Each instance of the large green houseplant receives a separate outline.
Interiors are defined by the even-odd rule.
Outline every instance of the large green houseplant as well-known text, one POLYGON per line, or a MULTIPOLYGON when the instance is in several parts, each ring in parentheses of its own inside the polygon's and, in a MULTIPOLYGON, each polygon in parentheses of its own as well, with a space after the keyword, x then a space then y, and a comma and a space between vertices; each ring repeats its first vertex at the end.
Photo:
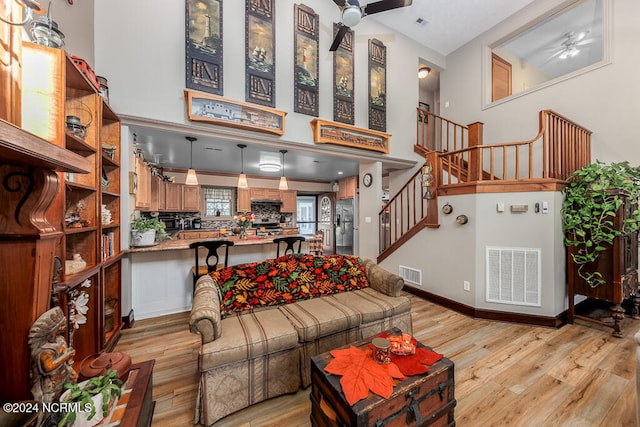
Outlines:
POLYGON ((572 247, 571 258, 577 267, 577 273, 592 289, 606 283, 602 273, 588 268, 597 261, 600 255, 611 247, 616 237, 629 235, 640 228, 640 211, 637 206, 640 195, 640 167, 631 167, 628 162, 606 164, 598 161, 579 169, 570 177, 568 186, 563 189, 565 197, 562 209, 565 246, 572 247), (630 202, 631 210, 622 221, 620 226, 616 227, 614 219, 624 202, 625 197, 630 202))

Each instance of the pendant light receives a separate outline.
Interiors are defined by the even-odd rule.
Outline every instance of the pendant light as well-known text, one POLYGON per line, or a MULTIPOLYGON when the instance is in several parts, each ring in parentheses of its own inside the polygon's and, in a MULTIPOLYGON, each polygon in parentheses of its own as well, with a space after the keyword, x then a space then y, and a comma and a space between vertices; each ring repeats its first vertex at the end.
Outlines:
POLYGON ((244 172, 244 165, 243 152, 247 145, 243 144, 239 144, 237 145, 241 150, 241 172, 239 176, 238 181, 237 187, 240 188, 244 189, 249 188, 247 178, 244 172))
POLYGON ((279 150, 282 154, 282 174, 279 185, 279 190, 288 190, 288 185, 287 180, 284 173, 285 166, 285 162, 284 157, 287 152, 287 150, 279 150))
POLYGON ((197 138, 188 136, 185 138, 190 142, 191 146, 190 151, 190 167, 188 171, 185 184, 188 185, 198 185, 198 181, 195 170, 194 170, 192 166, 193 148, 193 142, 197 140, 197 138))

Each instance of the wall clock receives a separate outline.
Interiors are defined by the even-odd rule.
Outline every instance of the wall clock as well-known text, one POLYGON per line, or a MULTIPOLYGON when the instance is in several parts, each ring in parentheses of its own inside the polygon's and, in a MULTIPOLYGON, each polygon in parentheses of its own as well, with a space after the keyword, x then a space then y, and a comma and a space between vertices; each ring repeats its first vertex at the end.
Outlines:
POLYGON ((363 177, 363 185, 366 187, 370 187, 372 183, 372 177, 371 173, 366 173, 363 177))

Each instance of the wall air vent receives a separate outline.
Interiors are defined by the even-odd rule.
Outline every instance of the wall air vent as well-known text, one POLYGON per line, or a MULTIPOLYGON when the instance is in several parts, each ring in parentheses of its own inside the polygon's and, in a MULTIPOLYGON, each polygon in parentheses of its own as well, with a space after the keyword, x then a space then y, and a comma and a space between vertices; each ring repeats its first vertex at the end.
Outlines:
POLYGON ((399 275, 403 278, 405 282, 419 286, 423 285, 421 280, 422 274, 421 270, 408 267, 399 264, 399 275))
POLYGON ((541 306, 541 249, 532 248, 486 247, 486 302, 492 302, 516 305, 541 306))

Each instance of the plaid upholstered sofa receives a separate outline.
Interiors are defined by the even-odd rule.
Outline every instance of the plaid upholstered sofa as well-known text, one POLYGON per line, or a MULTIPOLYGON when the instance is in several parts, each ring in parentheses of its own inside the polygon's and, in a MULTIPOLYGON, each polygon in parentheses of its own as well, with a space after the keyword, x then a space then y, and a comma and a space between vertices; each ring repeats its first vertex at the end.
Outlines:
POLYGON ((383 269, 372 261, 351 256, 331 255, 286 255, 277 259, 225 268, 200 278, 197 283, 190 319, 190 331, 200 334, 202 342, 199 357, 200 380, 195 423, 210 425, 227 415, 264 400, 295 391, 310 384, 310 358, 326 351, 395 327, 412 334, 410 299, 399 294, 405 282, 402 278, 383 269))

